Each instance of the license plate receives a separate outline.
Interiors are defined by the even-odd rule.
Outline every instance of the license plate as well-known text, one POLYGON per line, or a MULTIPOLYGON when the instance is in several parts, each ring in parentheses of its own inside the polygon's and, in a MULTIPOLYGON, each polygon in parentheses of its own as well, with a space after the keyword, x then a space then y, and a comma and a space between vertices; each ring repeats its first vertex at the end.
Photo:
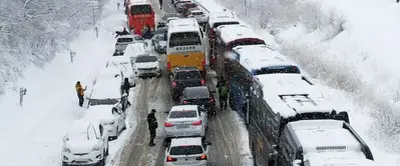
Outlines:
POLYGON ((186 125, 177 125, 178 130, 180 128, 188 128, 190 126, 186 125))

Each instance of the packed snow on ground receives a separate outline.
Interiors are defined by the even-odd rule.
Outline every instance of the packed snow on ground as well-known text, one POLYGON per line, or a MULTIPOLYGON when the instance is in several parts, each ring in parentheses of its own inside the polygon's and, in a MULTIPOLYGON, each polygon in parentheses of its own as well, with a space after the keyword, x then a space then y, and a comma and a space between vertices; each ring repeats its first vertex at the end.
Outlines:
MULTIPOLYGON (((1 166, 8 166, 30 165, 37 166, 52 166, 61 164, 61 157, 62 139, 69 126, 73 121, 82 117, 85 113, 85 109, 78 106, 78 101, 74 85, 79 80, 85 85, 92 83, 88 78, 93 78, 101 68, 105 67, 106 61, 110 58, 113 53, 115 39, 111 32, 120 29, 124 24, 124 16, 123 11, 116 11, 116 1, 112 0, 109 4, 105 6, 104 19, 98 23, 99 31, 99 38, 96 38, 92 29, 86 31, 70 43, 69 48, 76 52, 74 63, 70 63, 70 59, 69 52, 64 51, 60 53, 50 62, 42 68, 32 66, 24 73, 25 78, 18 81, 17 86, 27 88, 27 93, 24 99, 23 108, 19 104, 19 92, 8 90, 5 94, 0 104, 0 108, 2 115, 0 118, 0 129, 2 132, 0 140, 0 146, 1 166)), ((110 148, 111 152, 116 152, 121 145, 119 144, 124 138, 120 140, 110 143, 110 148)), ((134 128, 134 124, 132 120, 128 120, 128 124, 134 128)), ((128 125, 128 131, 133 131, 131 130, 128 125)), ((113 157, 112 153, 109 160, 113 157)), ((122 136, 129 135, 128 133, 122 136)))
MULTIPOLYGON (((400 25, 398 17, 400 13, 400 5, 388 0, 384 1, 370 0, 329 0, 325 1, 307 0, 298 1, 294 0, 253 0, 249 1, 235 0, 220 0, 219 3, 235 12, 242 20, 256 28, 269 44, 284 54, 297 61, 313 77, 318 79, 323 84, 327 84, 324 89, 332 101, 339 107, 343 107, 349 110, 353 126, 372 148, 378 165, 400 165, 399 147, 399 115, 398 108, 400 97, 400 79, 395 73, 398 69, 396 62, 396 57, 400 52, 397 48, 400 38, 400 25), (335 90, 328 87, 333 87, 341 90, 335 90)), ((217 10, 218 6, 212 0, 197 0, 211 10, 217 10)))

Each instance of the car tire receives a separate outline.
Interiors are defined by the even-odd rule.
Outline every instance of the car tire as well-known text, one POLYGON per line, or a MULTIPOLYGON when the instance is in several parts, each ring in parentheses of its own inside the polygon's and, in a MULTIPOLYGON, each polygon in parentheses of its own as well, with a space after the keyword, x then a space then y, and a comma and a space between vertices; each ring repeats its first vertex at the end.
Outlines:
POLYGON ((65 162, 62 162, 62 166, 67 166, 69 165, 65 162))
POLYGON ((96 165, 101 166, 105 166, 105 159, 103 155, 103 159, 96 165))

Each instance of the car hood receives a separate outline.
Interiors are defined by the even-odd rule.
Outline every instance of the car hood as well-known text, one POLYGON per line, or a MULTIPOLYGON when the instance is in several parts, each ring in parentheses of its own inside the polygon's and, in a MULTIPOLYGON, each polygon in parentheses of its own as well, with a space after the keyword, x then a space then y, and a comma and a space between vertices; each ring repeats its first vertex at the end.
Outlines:
POLYGON ((92 148, 96 145, 96 141, 94 140, 76 139, 78 140, 69 140, 65 143, 64 148, 69 148, 71 151, 71 153, 89 153, 94 149, 92 148))
POLYGON ((159 44, 158 45, 165 47, 167 44, 167 42, 165 41, 159 41, 159 44))
POLYGON ((134 64, 137 66, 135 67, 139 69, 154 68, 159 66, 158 62, 149 62, 145 63, 138 63, 134 64))

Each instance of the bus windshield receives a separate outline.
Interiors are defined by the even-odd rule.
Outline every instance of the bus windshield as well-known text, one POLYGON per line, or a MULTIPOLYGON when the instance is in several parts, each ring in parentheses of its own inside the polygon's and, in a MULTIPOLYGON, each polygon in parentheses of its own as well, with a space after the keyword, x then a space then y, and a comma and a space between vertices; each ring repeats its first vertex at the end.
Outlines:
POLYGON ((275 66, 267 67, 259 69, 257 69, 253 70, 253 75, 271 74, 279 74, 283 73, 294 74, 300 74, 300 70, 297 66, 293 66, 291 65, 289 66, 275 66))
POLYGON ((198 32, 181 32, 179 33, 172 33, 170 37, 169 44, 170 47, 180 46, 197 45, 201 45, 201 41, 200 36, 198 32))
POLYGON ((151 7, 152 6, 148 4, 145 4, 141 5, 132 5, 131 8, 131 15, 149 14, 152 14, 153 12, 151 7))

